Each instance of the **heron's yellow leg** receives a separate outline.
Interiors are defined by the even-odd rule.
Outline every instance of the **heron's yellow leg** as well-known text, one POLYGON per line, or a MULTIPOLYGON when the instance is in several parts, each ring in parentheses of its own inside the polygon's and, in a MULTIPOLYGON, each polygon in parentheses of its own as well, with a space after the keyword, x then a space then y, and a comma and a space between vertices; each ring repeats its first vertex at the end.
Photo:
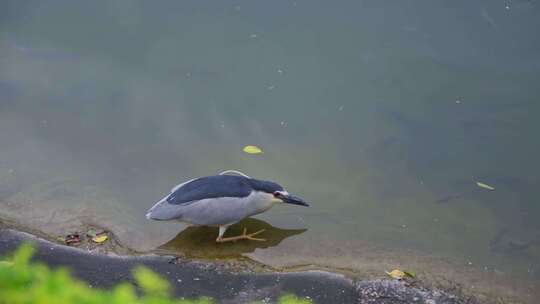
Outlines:
POLYGON ((266 239, 258 238, 253 237, 265 231, 265 229, 262 229, 258 231, 253 233, 247 234, 247 230, 245 227, 242 235, 230 237, 225 237, 219 236, 216 240, 216 242, 220 243, 225 242, 241 240, 245 240, 262 241, 266 241, 266 239))

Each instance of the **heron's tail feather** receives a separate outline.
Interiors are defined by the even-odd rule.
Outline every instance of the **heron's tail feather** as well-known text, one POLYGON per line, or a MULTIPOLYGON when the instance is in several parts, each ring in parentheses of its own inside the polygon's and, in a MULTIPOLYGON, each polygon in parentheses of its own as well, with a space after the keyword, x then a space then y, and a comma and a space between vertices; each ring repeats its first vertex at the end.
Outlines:
POLYGON ((152 220, 164 220, 160 214, 163 213, 158 211, 163 207, 163 205, 167 203, 166 199, 168 198, 166 197, 156 203, 147 211, 146 215, 145 215, 147 219, 152 220))
POLYGON ((146 216, 147 219, 164 221, 165 220, 177 220, 181 219, 183 214, 184 210, 180 205, 171 204, 167 201, 168 195, 161 200, 156 203, 147 211, 146 216))

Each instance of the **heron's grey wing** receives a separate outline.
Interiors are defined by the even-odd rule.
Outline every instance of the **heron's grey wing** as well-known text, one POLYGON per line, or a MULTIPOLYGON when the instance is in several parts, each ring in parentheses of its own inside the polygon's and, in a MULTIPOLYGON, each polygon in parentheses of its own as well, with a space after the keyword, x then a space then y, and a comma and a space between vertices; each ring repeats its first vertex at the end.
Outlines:
POLYGON ((245 177, 228 175, 217 175, 200 178, 190 181, 181 186, 168 196, 166 199, 169 204, 177 205, 181 205, 204 199, 228 197, 246 197, 251 193, 252 188, 249 182, 247 182, 245 177))
POLYGON ((189 180, 180 184, 179 184, 173 188, 172 188, 170 192, 172 193, 178 190, 179 188, 192 181, 196 179, 192 179, 190 180, 189 180))

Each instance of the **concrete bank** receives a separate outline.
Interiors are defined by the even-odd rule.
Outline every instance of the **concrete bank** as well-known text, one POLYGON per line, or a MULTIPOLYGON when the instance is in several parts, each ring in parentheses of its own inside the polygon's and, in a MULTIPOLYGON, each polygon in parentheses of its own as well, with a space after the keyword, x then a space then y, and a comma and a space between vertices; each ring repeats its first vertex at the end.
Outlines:
POLYGON ((314 303, 358 303, 391 304, 414 303, 445 304, 476 303, 473 299, 463 299, 444 291, 427 289, 414 284, 410 285, 400 281, 386 280, 354 281, 342 275, 320 271, 292 272, 281 273, 277 272, 267 273, 244 272, 229 268, 220 263, 182 261, 169 256, 146 255, 142 256, 120 256, 91 253, 87 251, 53 243, 30 234, 6 228, 0 230, 0 256, 14 251, 23 241, 35 243, 37 250, 34 258, 53 267, 64 266, 70 268, 73 274, 93 287, 107 288, 123 281, 132 281, 131 270, 135 265, 144 265, 160 274, 168 280, 174 288, 174 294, 179 297, 190 298, 209 295, 220 303, 247 303, 257 300, 264 300, 271 303, 281 294, 292 293, 298 296, 312 299, 314 303))

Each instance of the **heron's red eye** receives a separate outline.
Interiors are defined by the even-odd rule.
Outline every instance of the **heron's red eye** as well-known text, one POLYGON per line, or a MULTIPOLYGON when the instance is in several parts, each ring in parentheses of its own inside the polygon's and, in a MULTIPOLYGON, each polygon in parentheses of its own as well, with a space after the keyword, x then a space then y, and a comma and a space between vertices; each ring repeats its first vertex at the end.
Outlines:
POLYGON ((273 196, 277 198, 278 197, 282 194, 280 192, 276 191, 277 192, 273 192, 273 196))

